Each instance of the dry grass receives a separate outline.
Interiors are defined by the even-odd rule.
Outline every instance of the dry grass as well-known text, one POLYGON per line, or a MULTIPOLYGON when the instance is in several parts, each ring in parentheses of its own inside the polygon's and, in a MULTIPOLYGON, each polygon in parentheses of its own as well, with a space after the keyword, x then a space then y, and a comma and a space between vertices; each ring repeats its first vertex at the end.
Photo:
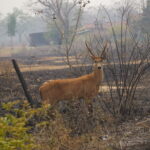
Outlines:
MULTIPOLYGON (((20 67, 22 72, 33 71, 37 71, 48 70, 52 70, 65 69, 69 68, 68 65, 62 64, 64 65, 53 65, 39 64, 28 65, 20 64, 20 67)), ((72 65, 72 67, 81 67, 84 65, 80 64, 74 64, 76 65, 72 65)), ((89 64, 87 64, 83 66, 85 66, 86 67, 91 65, 89 64)), ((55 61, 53 61, 53 63, 58 62, 57 60, 55 61)), ((63 61, 58 61, 61 63, 63 63, 63 61)))
POLYGON ((0 75, 4 75, 8 76, 9 75, 13 72, 13 68, 11 62, 9 61, 1 61, 0 64, 0 75))
POLYGON ((139 121, 141 122, 136 123, 137 126, 146 128, 150 129, 150 118, 148 118, 143 121, 139 121))
MULTIPOLYGON (((101 110, 101 115, 100 117, 97 113, 99 120, 101 117, 101 123, 93 128, 92 131, 82 134, 81 135, 77 134, 73 135, 71 134, 72 130, 65 125, 61 115, 57 112, 56 117, 55 115, 55 120, 51 120, 46 126, 42 124, 42 126, 38 126, 37 131, 39 131, 34 134, 38 146, 38 150, 71 150, 88 150, 86 149, 93 150, 131 150, 129 149, 139 150, 138 147, 141 147, 142 150, 146 150, 149 146, 149 137, 150 139, 149 131, 149 127, 145 126, 145 124, 147 125, 149 121, 149 119, 142 121, 134 121, 134 120, 122 123, 123 124, 118 124, 118 121, 111 117, 108 117, 108 114, 107 114, 102 111, 101 110)), ((78 126, 83 124, 84 120, 80 120, 80 122, 76 122, 75 126, 78 126)), ((90 125, 86 124, 86 126, 90 125)), ((73 119, 73 116, 69 116, 72 117, 73 119)), ((67 122, 70 123, 72 122, 67 122)))
POLYGON ((13 49, 10 47, 3 47, 5 48, 1 48, 0 51, 0 57, 11 57, 13 53, 14 54, 15 54, 21 51, 23 51, 23 48, 25 47, 16 47, 13 49))
MULTIPOLYGON (((48 70, 52 70, 65 69, 69 68, 68 65, 63 65, 59 66, 55 65, 32 65, 31 67, 28 65, 20 65, 20 67, 22 72, 33 71, 37 71, 48 70)), ((83 65, 81 65, 73 65, 73 67, 79 67, 83 65)), ((89 65, 84 65, 87 66, 91 66, 89 65)))
MULTIPOLYGON (((53 57, 43 57, 38 60, 41 61, 48 61, 52 60, 54 61, 61 60, 59 61, 64 60, 67 58, 64 56, 55 56, 53 57)), ((75 57, 74 56, 70 56, 70 60, 73 61, 75 60, 75 57)))
POLYGON ((55 65, 31 65, 31 67, 28 65, 20 65, 21 71, 23 72, 32 71, 36 71, 49 70, 65 69, 69 67, 66 65, 57 66, 55 65))
MULTIPOLYGON (((104 150, 115 150, 115 148, 119 147, 119 142, 118 144, 119 137, 114 134, 109 133, 110 129, 107 128, 107 125, 105 128, 101 125, 98 126, 93 129, 92 132, 87 133, 79 135, 71 135, 71 129, 66 127, 63 120, 61 115, 57 112, 55 112, 55 120, 51 120, 48 124, 42 124, 37 126, 37 131, 34 136, 38 146, 38 150, 61 150, 59 149, 68 150, 88 150, 86 149, 95 150, 99 149, 104 150)), ((106 121, 108 124, 108 122, 112 124, 113 122, 111 118, 111 122, 107 117, 106 121)), ((76 125, 76 126, 82 124, 83 120, 82 119, 80 123, 79 121, 76 125)))

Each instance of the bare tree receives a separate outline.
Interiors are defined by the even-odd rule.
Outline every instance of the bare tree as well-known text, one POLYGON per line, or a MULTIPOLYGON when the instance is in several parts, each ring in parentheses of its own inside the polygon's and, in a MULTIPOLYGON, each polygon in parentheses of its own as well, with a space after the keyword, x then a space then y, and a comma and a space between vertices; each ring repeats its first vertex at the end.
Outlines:
POLYGON ((91 3, 90 2, 89 0, 46 0, 35 0, 35 4, 39 7, 34 10, 39 14, 41 14, 47 22, 49 24, 54 24, 58 31, 60 36, 59 48, 59 52, 66 55, 66 62, 70 69, 71 72, 72 70, 72 65, 70 61, 70 56, 73 50, 73 43, 74 43, 81 20, 83 11, 87 4, 91 3))

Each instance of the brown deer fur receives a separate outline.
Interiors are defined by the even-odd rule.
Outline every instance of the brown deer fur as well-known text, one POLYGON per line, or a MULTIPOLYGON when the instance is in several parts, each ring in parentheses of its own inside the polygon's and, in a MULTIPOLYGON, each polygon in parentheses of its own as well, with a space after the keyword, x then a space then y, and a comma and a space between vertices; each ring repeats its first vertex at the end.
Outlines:
POLYGON ((90 74, 79 77, 78 78, 66 79, 50 80, 44 83, 40 88, 40 92, 43 102, 44 103, 53 105, 59 101, 63 100, 80 99, 80 98, 87 99, 91 99, 95 97, 98 93, 99 89, 99 86, 102 81, 103 77, 103 71, 102 66, 99 70, 97 64, 95 64, 94 71, 90 74))
POLYGON ((99 89, 99 85, 101 84, 103 77, 103 69, 102 62, 104 58, 102 57, 96 57, 92 55, 92 59, 95 61, 94 70, 92 73, 76 78, 66 79, 50 80, 45 82, 39 89, 43 104, 51 104, 51 106, 52 106, 58 102, 63 100, 67 100, 78 99, 82 98, 86 100, 89 100, 93 98, 98 95, 99 89))

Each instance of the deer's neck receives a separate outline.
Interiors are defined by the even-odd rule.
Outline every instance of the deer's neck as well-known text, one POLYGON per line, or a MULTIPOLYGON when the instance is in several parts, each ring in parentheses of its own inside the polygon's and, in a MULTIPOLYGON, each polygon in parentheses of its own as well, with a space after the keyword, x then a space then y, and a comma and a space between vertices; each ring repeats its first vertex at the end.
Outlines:
POLYGON ((103 78, 103 68, 99 69, 96 68, 94 71, 94 78, 97 84, 100 84, 102 82, 103 78))

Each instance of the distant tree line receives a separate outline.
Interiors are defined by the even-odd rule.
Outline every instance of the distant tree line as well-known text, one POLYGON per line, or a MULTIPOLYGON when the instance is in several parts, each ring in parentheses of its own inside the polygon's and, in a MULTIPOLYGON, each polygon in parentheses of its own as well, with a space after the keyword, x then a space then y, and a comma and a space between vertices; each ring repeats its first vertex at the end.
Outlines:
POLYGON ((147 0, 147 4, 145 8, 143 8, 143 13, 141 21, 141 28, 143 33, 145 33, 150 34, 150 0, 147 0))

